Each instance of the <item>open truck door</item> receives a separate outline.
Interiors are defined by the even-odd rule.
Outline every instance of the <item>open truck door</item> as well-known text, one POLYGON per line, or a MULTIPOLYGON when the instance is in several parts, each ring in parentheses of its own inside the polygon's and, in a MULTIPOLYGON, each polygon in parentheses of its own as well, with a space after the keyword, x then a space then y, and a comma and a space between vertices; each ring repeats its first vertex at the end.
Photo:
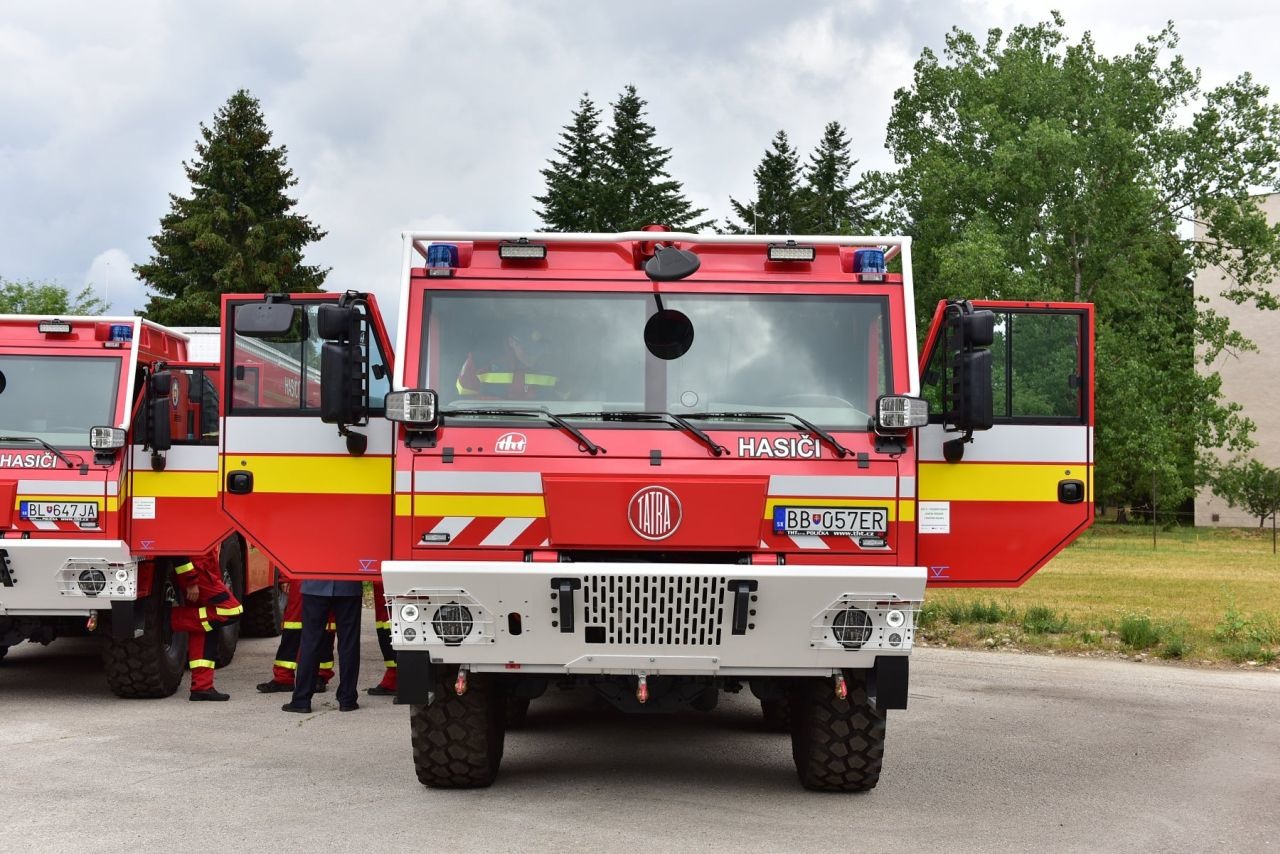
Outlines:
POLYGON ((222 326, 224 396, 220 478, 223 507, 239 529, 290 577, 378 578, 382 557, 390 554, 394 425, 384 418, 383 402, 390 384, 391 350, 372 295, 348 294, 228 295, 223 299, 222 326))
POLYGON ((918 556, 932 586, 1018 586, 1093 523, 1093 305, 1084 304, 1011 302, 940 303, 928 336, 921 368, 922 395, 931 402, 930 424, 918 433, 918 556), (980 399, 989 390, 990 402, 980 399))

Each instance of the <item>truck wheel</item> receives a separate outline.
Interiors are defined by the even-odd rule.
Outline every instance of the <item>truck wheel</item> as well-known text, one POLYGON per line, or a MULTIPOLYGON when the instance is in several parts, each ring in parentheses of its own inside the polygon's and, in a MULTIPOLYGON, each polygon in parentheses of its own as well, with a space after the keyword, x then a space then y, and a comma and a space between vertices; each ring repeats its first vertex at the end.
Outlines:
MULTIPOLYGON (((224 542, 219 554, 219 563, 223 582, 239 602, 243 596, 245 573, 243 554, 238 540, 233 537, 224 542)), ((216 668, 223 668, 231 664, 235 654, 241 632, 239 619, 233 618, 214 627, 213 631, 218 633, 217 645, 216 668)))
POLYGON ((104 662, 109 688, 118 696, 124 698, 157 698, 171 696, 180 684, 187 661, 187 637, 185 633, 173 634, 171 627, 170 611, 178 602, 178 593, 171 569, 167 563, 157 563, 152 592, 137 605, 143 609, 145 631, 141 637, 123 641, 108 640, 104 650, 104 662))
POLYGON ((505 722, 507 728, 512 729, 522 728, 526 725, 530 699, 526 697, 519 697, 507 695, 504 699, 505 722))
POLYGON ((765 729, 770 732, 790 732, 792 728, 790 702, 786 698, 777 700, 760 700, 761 704, 765 729))
POLYGON ((792 699, 792 752, 799 778, 806 790, 853 792, 869 791, 877 785, 882 765, 886 727, 886 714, 873 708, 867 693, 865 672, 847 672, 848 698, 843 701, 835 697, 831 679, 805 679, 792 699))
POLYGON ((419 781, 430 788, 476 788, 490 786, 496 777, 504 747, 505 713, 502 693, 489 674, 470 674, 467 692, 460 696, 455 693, 453 681, 457 670, 440 668, 443 672, 434 687, 434 703, 411 706, 411 738, 415 770, 419 781))
POLYGON ((281 634, 286 597, 281 588, 279 572, 273 569, 273 581, 268 587, 248 595, 243 601, 245 611, 241 620, 241 631, 243 636, 252 637, 277 637, 281 634))

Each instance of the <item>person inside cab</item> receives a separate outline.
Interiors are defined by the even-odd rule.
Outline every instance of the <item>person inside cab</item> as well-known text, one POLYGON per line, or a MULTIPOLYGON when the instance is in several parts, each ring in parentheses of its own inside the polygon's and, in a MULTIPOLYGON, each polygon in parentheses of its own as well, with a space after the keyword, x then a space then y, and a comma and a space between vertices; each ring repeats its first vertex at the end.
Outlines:
POLYGON ((547 337, 538 329, 522 328, 506 336, 501 350, 490 355, 475 351, 469 353, 459 373, 456 383, 459 400, 550 400, 559 398, 557 386, 559 377, 546 366, 549 350, 547 337))

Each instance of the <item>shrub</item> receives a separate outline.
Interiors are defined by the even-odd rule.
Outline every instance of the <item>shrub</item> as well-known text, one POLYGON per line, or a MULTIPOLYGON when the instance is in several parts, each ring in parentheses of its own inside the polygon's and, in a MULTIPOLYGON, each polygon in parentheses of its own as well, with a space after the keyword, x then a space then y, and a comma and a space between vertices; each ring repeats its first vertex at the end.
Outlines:
POLYGON ((1183 631, 1179 629, 1167 629, 1163 634, 1159 655, 1164 658, 1173 659, 1181 659, 1186 657, 1192 648, 1183 631))
POLYGON ((1214 637, 1221 641, 1234 641, 1243 637, 1250 624, 1249 620, 1237 607, 1233 598, 1223 616, 1214 630, 1214 637))
POLYGON ((976 623, 993 624, 1002 622, 1010 615, 1009 611, 993 600, 991 601, 974 601, 969 607, 969 621, 976 623))
POLYGON ((1224 645, 1222 649, 1223 655, 1230 660, 1237 663, 1244 663, 1250 661, 1262 661, 1269 651, 1262 648, 1255 640, 1238 640, 1224 645))
POLYGON ((942 607, 939 603, 932 601, 925 602, 916 615, 916 625, 922 629, 926 629, 936 625, 944 616, 942 607))
POLYGON ((1129 614, 1122 618, 1118 630, 1119 638, 1124 645, 1134 649, 1145 650, 1154 646, 1160 641, 1160 632, 1147 615, 1129 614))
POLYGON ((1047 606, 1042 605, 1030 606, 1023 615, 1022 626, 1025 631, 1031 634, 1060 634, 1066 632, 1068 628, 1068 621, 1065 615, 1059 614, 1047 606))

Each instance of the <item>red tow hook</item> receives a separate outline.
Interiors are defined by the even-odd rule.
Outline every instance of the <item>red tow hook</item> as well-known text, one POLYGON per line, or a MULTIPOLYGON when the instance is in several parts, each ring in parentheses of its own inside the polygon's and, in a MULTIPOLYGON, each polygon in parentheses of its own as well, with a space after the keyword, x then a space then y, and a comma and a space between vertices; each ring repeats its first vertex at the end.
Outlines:
POLYGON ((848 687, 843 673, 837 673, 834 675, 835 691, 835 695, 838 699, 843 700, 847 699, 848 695, 848 687))
POLYGON ((91 632, 95 631, 98 624, 97 611, 92 611, 89 616, 86 623, 86 631, 91 632))
POLYGON ((460 669, 454 685, 456 695, 461 696, 465 694, 467 689, 467 671, 464 669, 460 669))
POLYGON ((649 697, 649 693, 647 685, 647 676, 641 673, 638 677, 636 693, 636 698, 640 704, 645 704, 649 697))

